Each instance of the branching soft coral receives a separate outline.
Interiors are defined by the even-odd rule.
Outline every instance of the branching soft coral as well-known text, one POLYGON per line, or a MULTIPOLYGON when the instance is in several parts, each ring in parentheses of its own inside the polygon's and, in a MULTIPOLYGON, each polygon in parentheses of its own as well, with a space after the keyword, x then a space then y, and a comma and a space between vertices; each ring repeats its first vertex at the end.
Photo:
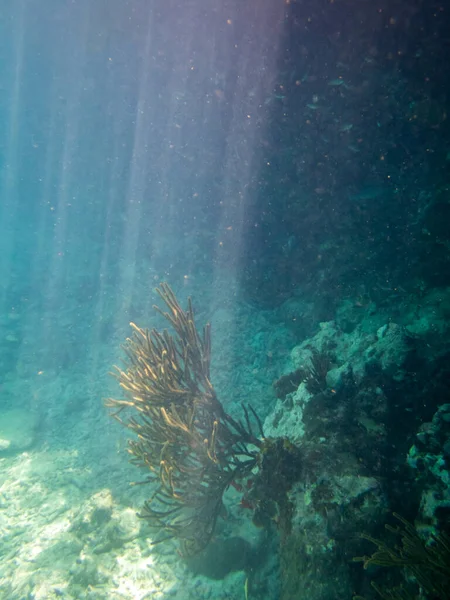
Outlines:
POLYGON ((192 555, 203 549, 211 539, 217 518, 221 511, 223 493, 232 482, 246 477, 257 466, 264 438, 261 422, 251 407, 244 409, 244 421, 237 421, 225 412, 210 381, 210 325, 206 325, 200 335, 196 327, 190 298, 187 310, 183 311, 169 286, 163 283, 157 291, 167 308, 167 312, 155 307, 171 325, 174 333, 143 330, 131 323, 133 334, 126 342, 124 349, 127 357, 124 369, 117 368, 115 374, 124 392, 124 399, 108 399, 106 405, 115 409, 112 415, 137 436, 128 443, 133 462, 147 470, 148 476, 143 483, 154 483, 155 489, 140 515, 159 531, 157 541, 175 538, 181 542, 181 550, 184 555, 192 555), (132 414, 123 421, 121 414, 125 410, 132 414), (250 416, 256 424, 258 435, 254 433, 250 416))
MULTIPOLYGON (((374 565, 385 567, 395 567, 404 568, 408 574, 413 575, 417 583, 429 599, 444 600, 450 598, 450 538, 444 531, 437 535, 431 535, 427 542, 422 540, 415 527, 404 518, 394 512, 394 516, 401 524, 395 527, 386 524, 386 529, 400 538, 400 543, 393 545, 363 533, 361 537, 376 545, 377 549, 371 556, 355 557, 354 560, 363 562, 365 568, 374 565)), ((372 582, 374 588, 382 598, 393 600, 405 600, 411 597, 408 591, 401 587, 390 590, 381 588, 372 582)))

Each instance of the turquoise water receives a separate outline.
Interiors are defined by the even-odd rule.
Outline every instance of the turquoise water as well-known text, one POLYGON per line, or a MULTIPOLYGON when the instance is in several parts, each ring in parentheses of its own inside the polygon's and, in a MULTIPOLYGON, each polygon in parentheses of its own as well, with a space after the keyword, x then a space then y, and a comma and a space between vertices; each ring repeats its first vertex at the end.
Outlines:
POLYGON ((449 11, 436 3, 369 3, 260 0, 175 2, 20 0, 0 9, 0 600, 123 600, 164 599, 309 600, 448 597, 449 416, 448 375, 450 292, 448 164, 449 142, 449 89, 444 70, 449 11), (163 330, 171 325, 154 309, 155 304, 176 319, 186 311, 191 296, 199 339, 185 329, 169 329, 176 351, 162 338, 166 353, 153 360, 128 342, 134 328, 163 330), (123 424, 139 423, 148 439, 140 469, 129 461, 136 457, 136 427, 123 427, 111 417, 108 399, 128 402, 123 424), (400 525, 396 541, 407 540, 422 557, 417 571, 408 571, 408 551, 386 533, 385 524, 400 525), (155 289, 163 283, 170 285, 180 305, 172 313, 155 289), (385 561, 401 567, 389 570, 368 559, 376 549, 384 541, 385 561), (143 518, 147 500, 154 511, 170 511, 160 519, 143 518), (211 357, 201 335, 205 323, 211 323, 211 357), (434 534, 438 559, 424 548, 434 534), (125 375, 111 377, 116 364, 125 375))

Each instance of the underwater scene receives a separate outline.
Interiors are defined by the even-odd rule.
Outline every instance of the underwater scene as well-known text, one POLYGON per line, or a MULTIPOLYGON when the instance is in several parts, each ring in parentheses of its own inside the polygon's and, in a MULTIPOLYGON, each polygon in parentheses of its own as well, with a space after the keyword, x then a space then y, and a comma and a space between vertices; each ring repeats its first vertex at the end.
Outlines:
POLYGON ((445 600, 450 593, 450 4, 431 0, 2 0, 0 8, 0 600, 445 600))

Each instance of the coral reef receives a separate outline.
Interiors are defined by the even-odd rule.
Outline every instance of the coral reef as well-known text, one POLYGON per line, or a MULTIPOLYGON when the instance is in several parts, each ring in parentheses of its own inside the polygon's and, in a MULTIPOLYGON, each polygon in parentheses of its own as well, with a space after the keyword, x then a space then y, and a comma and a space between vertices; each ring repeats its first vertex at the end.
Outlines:
MULTIPOLYGON (((435 531, 442 531, 442 523, 448 520, 448 403, 448 354, 444 349, 438 358, 431 354, 423 336, 412 333, 409 328, 390 321, 381 325, 369 315, 365 321, 348 333, 334 322, 322 323, 316 336, 305 340, 293 349, 283 375, 275 386, 278 398, 275 409, 265 420, 264 429, 267 436, 288 438, 302 448, 302 477, 290 488, 289 499, 293 508, 291 533, 280 544, 282 600, 296 600, 300 589, 311 599, 349 598, 356 593, 368 599, 375 598, 377 593, 370 584, 371 578, 351 560, 366 552, 360 534, 363 530, 374 539, 379 539, 388 513, 401 512, 409 522, 431 523, 435 531)), ((401 569, 378 569, 376 583, 380 590, 395 590, 402 582, 401 569)), ((390 600, 409 597, 392 595, 390 600)))

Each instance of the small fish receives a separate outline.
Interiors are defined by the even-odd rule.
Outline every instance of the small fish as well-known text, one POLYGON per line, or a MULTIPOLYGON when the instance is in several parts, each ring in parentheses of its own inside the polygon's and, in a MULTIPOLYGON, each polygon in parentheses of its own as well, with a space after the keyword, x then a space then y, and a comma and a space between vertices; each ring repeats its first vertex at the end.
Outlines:
POLYGON ((339 78, 329 81, 328 84, 329 86, 333 86, 335 87, 343 85, 345 83, 343 79, 339 78))
POLYGON ((331 80, 328 83, 328 85, 333 87, 337 87, 341 86, 346 89, 351 89, 351 85, 350 87, 342 78, 339 78, 331 80))
POLYGON ((248 577, 246 577, 244 585, 245 600, 248 600, 248 577))

